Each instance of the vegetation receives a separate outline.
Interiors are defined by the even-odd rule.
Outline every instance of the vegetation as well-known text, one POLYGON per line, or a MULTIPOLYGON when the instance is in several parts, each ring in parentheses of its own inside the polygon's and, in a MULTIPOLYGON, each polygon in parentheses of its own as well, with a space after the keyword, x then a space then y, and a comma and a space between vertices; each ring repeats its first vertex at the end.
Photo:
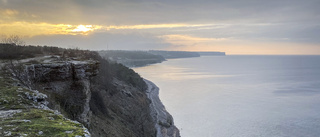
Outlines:
POLYGON ((104 58, 124 65, 128 67, 136 67, 143 66, 156 63, 160 63, 166 59, 160 55, 155 55, 150 53, 146 51, 134 51, 116 50, 109 50, 107 51, 99 51, 99 54, 104 58))
POLYGON ((132 69, 128 68, 121 64, 115 63, 111 63, 108 61, 102 58, 98 58, 98 59, 100 63, 98 78, 98 80, 96 81, 105 82, 104 85, 108 86, 109 88, 113 86, 106 84, 107 83, 111 83, 112 78, 116 78, 122 81, 124 81, 133 86, 138 88, 143 91, 147 90, 147 86, 141 77, 135 72, 132 69))
POLYGON ((180 58, 198 57, 200 57, 200 54, 196 52, 179 51, 169 51, 155 50, 151 50, 147 52, 154 54, 155 55, 160 55, 167 59, 180 58))
POLYGON ((38 56, 51 55, 58 55, 62 57, 63 58, 72 57, 76 57, 80 59, 89 59, 96 58, 99 56, 98 54, 88 50, 70 49, 66 49, 57 47, 41 46, 30 46, 32 45, 27 46, 23 46, 12 44, 0 43, 0 59, 21 59, 30 58, 38 56))
POLYGON ((3 44, 4 43, 18 45, 24 45, 25 43, 20 36, 16 35, 9 35, 11 36, 6 36, 6 37, 2 39, 3 44))
POLYGON ((134 59, 157 59, 164 60, 164 58, 162 56, 151 54, 146 51, 134 51, 118 50, 110 50, 106 51, 101 51, 99 52, 104 54, 104 57, 109 58, 117 58, 134 59))
POLYGON ((83 90, 83 86, 81 83, 75 82, 69 87, 71 88, 68 89, 64 89, 66 90, 61 92, 64 94, 54 93, 49 93, 49 94, 56 104, 58 104, 62 109, 63 107, 63 111, 66 116, 71 119, 76 120, 79 115, 83 112, 83 107, 85 103, 84 99, 85 101, 86 96, 84 92, 82 92, 83 90))
POLYGON ((13 109, 21 109, 26 107, 23 105, 32 105, 29 100, 27 100, 25 96, 25 92, 29 92, 27 90, 20 87, 15 86, 11 85, 15 82, 13 80, 8 78, 4 78, 3 75, 4 74, 0 74, 2 77, 1 79, 0 77, 0 105, 2 110, 13 109))
POLYGON ((84 136, 85 133, 81 123, 74 122, 69 120, 65 118, 60 114, 55 114, 54 111, 49 110, 33 109, 27 109, 22 112, 16 114, 9 118, 0 121, 0 125, 4 125, 2 127, 2 132, 0 132, 0 135, 21 136, 30 136, 57 137, 64 136, 69 137, 73 137, 77 135, 80 136, 84 136))
POLYGON ((11 79, 1 70, 0 77, 0 112, 13 111, 17 111, 10 116, 1 115, 0 126, 0 136, 45 136, 43 137, 52 136, 62 136, 73 137, 77 135, 82 136, 86 134, 84 129, 80 123, 74 122, 67 119, 62 116, 62 115, 51 110, 36 109, 34 106, 37 106, 37 103, 32 100, 28 99, 27 94, 32 94, 33 92, 28 89, 13 85, 18 82, 11 79))
POLYGON ((226 55, 225 52, 196 52, 198 53, 202 56, 225 56, 226 55))

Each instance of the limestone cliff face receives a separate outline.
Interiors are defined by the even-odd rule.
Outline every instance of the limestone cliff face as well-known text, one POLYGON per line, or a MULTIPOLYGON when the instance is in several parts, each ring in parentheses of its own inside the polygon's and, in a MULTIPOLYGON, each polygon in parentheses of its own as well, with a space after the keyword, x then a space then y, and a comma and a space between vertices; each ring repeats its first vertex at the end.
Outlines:
POLYGON ((147 93, 148 99, 149 97, 152 101, 150 105, 151 113, 150 113, 153 118, 153 119, 155 122, 155 127, 157 131, 157 137, 180 137, 180 133, 178 129, 174 124, 174 122, 173 118, 170 114, 170 113, 166 111, 165 107, 162 103, 159 97, 159 88, 153 83, 151 81, 145 80, 145 81, 148 86, 147 93))
POLYGON ((156 136, 155 122, 150 114, 151 111, 149 106, 151 102, 148 98, 144 90, 136 87, 126 82, 113 77, 109 78, 108 82, 100 78, 109 76, 100 76, 102 75, 99 62, 95 61, 56 61, 52 60, 45 63, 33 64, 27 66, 25 71, 26 71, 30 80, 35 88, 47 94, 50 102, 49 107, 59 110, 70 118, 78 121, 85 125, 89 130, 92 136, 103 136, 122 137, 126 136, 139 137, 149 137, 156 136))
MULTIPOLYGON (((127 136, 138 137, 151 137, 156 136, 156 131, 154 127, 155 124, 150 114, 150 109, 149 107, 150 101, 144 92, 121 81, 117 80, 112 80, 112 90, 104 89, 106 90, 93 90, 92 99, 90 105, 92 112, 91 119, 93 124, 90 125, 90 129, 93 129, 92 135, 97 136, 102 136, 123 137, 127 136)), ((95 87, 98 88, 103 89, 103 87, 95 87)))
POLYGON ((88 79, 93 76, 97 75, 99 66, 97 61, 59 61, 55 62, 52 62, 44 64, 36 64, 28 65, 26 68, 30 77, 35 80, 37 81, 48 82, 54 81, 73 80, 79 80, 88 79))
POLYGON ((48 93, 51 98, 51 107, 58 109, 67 113, 70 117, 83 123, 84 124, 89 124, 89 113, 90 111, 89 102, 91 98, 91 90, 90 92, 91 84, 90 79, 98 74, 99 63, 95 61, 60 61, 62 62, 51 61, 50 63, 44 64, 36 64, 28 65, 26 68, 29 78, 35 84, 37 89, 43 90, 48 93))

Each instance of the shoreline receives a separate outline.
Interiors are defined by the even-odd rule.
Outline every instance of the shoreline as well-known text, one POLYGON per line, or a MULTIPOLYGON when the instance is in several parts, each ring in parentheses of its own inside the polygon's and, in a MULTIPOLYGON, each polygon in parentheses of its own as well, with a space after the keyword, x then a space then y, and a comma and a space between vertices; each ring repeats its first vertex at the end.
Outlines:
POLYGON ((167 111, 166 111, 165 107, 162 103, 159 97, 159 88, 152 82, 148 80, 144 79, 144 80, 148 86, 148 89, 146 93, 148 97, 151 101, 150 107, 151 111, 151 115, 156 124, 155 123, 155 127, 157 131, 157 137, 180 137, 180 133, 178 129, 174 124, 174 121, 172 115, 167 111))

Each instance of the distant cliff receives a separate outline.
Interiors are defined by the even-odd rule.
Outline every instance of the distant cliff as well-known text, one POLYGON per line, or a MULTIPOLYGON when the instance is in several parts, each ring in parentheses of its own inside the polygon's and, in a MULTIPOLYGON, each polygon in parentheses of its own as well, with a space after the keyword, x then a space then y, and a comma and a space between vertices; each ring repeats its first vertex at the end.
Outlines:
POLYGON ((98 53, 104 58, 110 61, 119 63, 124 65, 128 67, 139 67, 157 63, 162 63, 160 62, 166 61, 166 59, 187 58, 205 56, 225 56, 225 52, 199 52, 179 51, 169 51, 159 50, 139 51, 119 50, 107 50, 103 51, 99 51, 98 53))
POLYGON ((226 55, 225 52, 196 52, 200 54, 200 56, 225 56, 226 55))
POLYGON ((152 50, 148 51, 148 52, 155 55, 160 55, 164 57, 166 59, 182 58, 196 57, 200 57, 200 54, 196 52, 179 51, 169 51, 155 50, 152 50))
POLYGON ((119 63, 120 63, 128 67, 139 67, 151 64, 160 63, 166 60, 165 59, 163 56, 159 55, 155 55, 150 53, 146 51, 134 51, 116 50, 108 50, 106 51, 99 51, 99 54, 104 58, 110 60, 108 61, 113 61, 119 63))

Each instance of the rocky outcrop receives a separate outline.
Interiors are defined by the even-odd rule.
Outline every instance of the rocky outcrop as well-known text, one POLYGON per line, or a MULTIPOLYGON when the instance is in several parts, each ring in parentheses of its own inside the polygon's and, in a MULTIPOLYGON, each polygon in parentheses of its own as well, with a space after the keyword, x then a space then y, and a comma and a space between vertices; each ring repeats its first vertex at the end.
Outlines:
POLYGON ((55 58, 36 64, 27 65, 25 71, 28 77, 28 80, 33 81, 33 87, 48 95, 49 107, 60 111, 71 119, 79 121, 87 127, 92 134, 92 136, 112 136, 116 137, 129 136, 155 136, 155 131, 153 127, 153 122, 149 113, 148 105, 150 102, 144 93, 144 92, 122 81, 112 78, 111 81, 101 81, 97 75, 99 75, 99 63, 96 61, 76 61, 72 60, 66 61, 59 61, 59 58, 55 58))
POLYGON ((154 122, 150 114, 150 109, 149 107, 150 101, 144 91, 142 91, 120 80, 114 79, 111 86, 106 88, 97 86, 92 91, 92 97, 90 105, 92 112, 90 129, 92 129, 92 136, 101 136, 124 137, 128 136, 133 137, 156 137, 156 131, 154 127, 154 122))
POLYGON ((58 57, 35 64, 28 64, 25 70, 30 81, 33 81, 34 88, 48 95, 49 107, 59 111, 66 116, 83 124, 88 128, 92 136, 103 136, 122 137, 126 136, 135 137, 179 137, 179 131, 174 125, 172 116, 166 111, 158 96, 158 89, 153 83, 146 81, 149 89, 146 91, 127 82, 110 75, 105 75, 108 70, 101 70, 99 62, 91 60, 83 61, 77 61, 73 60, 65 61, 61 61, 58 57), (111 77, 106 80, 105 77, 111 77))
MULTIPOLYGON (((47 107, 48 101, 47 102, 48 96, 36 90, 32 90, 26 87, 22 86, 19 80, 12 77, 11 73, 13 68, 4 67, 0 74, 0 136, 74 136, 91 137, 88 131, 81 123, 66 118, 57 111, 52 110, 47 107)), ((25 71, 18 71, 23 73, 25 71)), ((16 72, 19 70, 13 70, 16 72)))
POLYGON ((159 98, 159 88, 153 83, 151 81, 145 80, 148 86, 147 95, 148 97, 151 101, 150 107, 151 109, 151 113, 150 113, 155 123, 155 127, 157 131, 157 137, 180 137, 180 134, 178 128, 174 125, 174 121, 172 116, 166 111, 165 106, 164 106, 159 98))
POLYGON ((89 110, 90 112, 89 102, 91 98, 91 93, 90 89, 91 83, 90 81, 91 77, 96 76, 98 72, 99 64, 97 61, 87 60, 89 61, 67 61, 51 60, 50 62, 46 61, 46 63, 26 65, 26 71, 29 79, 37 89, 42 90, 48 93, 51 97, 51 107, 57 108, 61 110, 61 105, 62 107, 62 111, 66 112, 70 117, 83 123, 88 124, 89 110), (62 106, 61 103, 65 104, 62 106))
POLYGON ((56 81, 73 80, 79 80, 90 79, 90 77, 97 75, 99 66, 99 63, 95 61, 55 61, 57 62, 52 62, 44 64, 35 64, 29 65, 26 67, 28 74, 31 79, 35 81, 48 82, 56 81))

